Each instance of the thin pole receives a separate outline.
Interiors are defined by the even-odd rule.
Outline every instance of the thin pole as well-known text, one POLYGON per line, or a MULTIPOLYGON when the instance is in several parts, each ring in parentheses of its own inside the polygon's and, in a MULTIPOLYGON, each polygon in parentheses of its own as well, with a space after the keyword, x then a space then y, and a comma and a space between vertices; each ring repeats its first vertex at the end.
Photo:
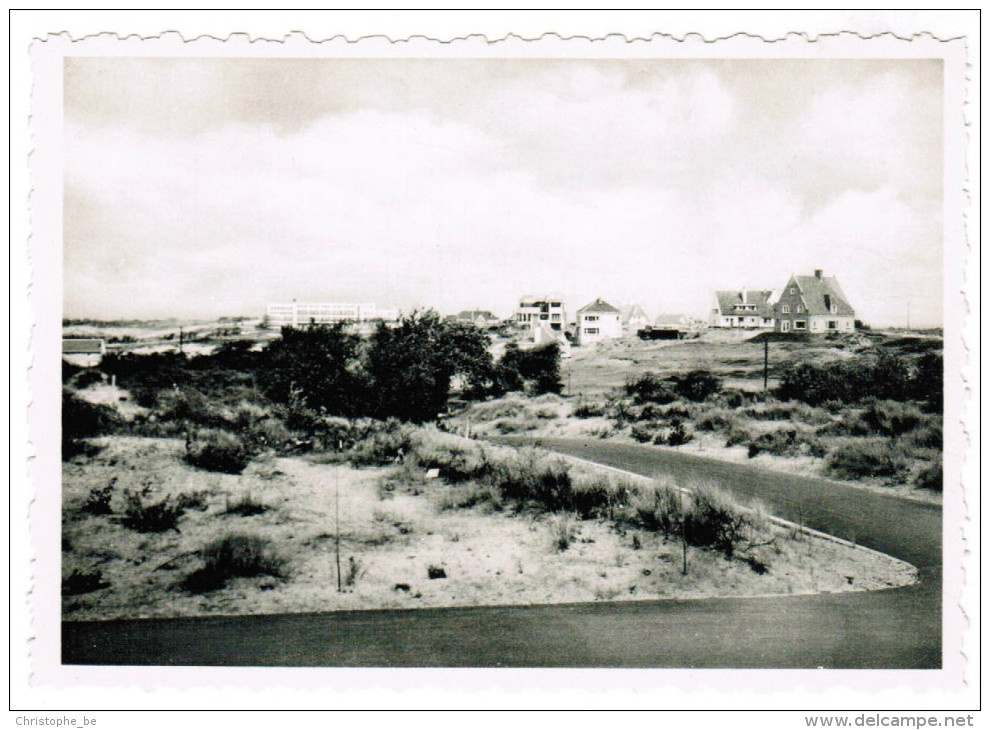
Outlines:
POLYGON ((340 559, 340 538, 339 515, 339 477, 338 468, 335 467, 334 471, 335 481, 335 530, 337 581, 337 586, 338 592, 342 592, 341 566, 340 559))
POLYGON ((684 503, 684 491, 681 492, 682 520, 682 552, 683 556, 682 571, 682 575, 686 576, 688 572, 687 559, 686 525, 686 509, 684 503))
POLYGON ((770 340, 763 340, 763 397, 766 401, 767 389, 767 381, 770 375, 770 340))

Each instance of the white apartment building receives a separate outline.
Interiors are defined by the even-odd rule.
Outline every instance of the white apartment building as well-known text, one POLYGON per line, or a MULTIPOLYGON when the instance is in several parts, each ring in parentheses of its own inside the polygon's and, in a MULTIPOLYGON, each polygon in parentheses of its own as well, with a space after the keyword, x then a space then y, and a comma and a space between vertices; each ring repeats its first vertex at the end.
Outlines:
POLYGON ((516 312, 516 324, 523 329, 538 330, 544 324, 554 331, 563 331, 566 325, 566 312, 562 297, 551 295, 542 297, 523 296, 520 300, 519 306, 516 312))
POLYGON ((278 327, 285 326, 297 327, 311 323, 320 324, 332 324, 344 321, 363 322, 382 320, 387 321, 396 321, 399 317, 398 310, 391 308, 379 308, 373 303, 327 303, 294 302, 290 303, 272 303, 267 306, 266 314, 270 325, 278 327))

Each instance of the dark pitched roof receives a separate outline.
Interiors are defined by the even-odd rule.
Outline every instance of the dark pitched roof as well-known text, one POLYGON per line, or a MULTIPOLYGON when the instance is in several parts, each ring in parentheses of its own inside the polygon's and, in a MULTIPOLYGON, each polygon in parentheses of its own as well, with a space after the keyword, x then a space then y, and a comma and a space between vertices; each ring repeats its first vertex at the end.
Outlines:
POLYGON ((773 317, 773 307, 767 303, 773 294, 773 290, 755 289, 748 289, 737 291, 717 291, 716 296, 721 314, 727 316, 737 315, 748 316, 754 316, 758 315, 767 318, 773 317), (757 306, 756 311, 736 311, 736 306, 757 306))
POLYGON ((98 354, 102 353, 103 347, 103 339, 91 339, 73 338, 71 339, 63 339, 63 343, 62 350, 63 354, 98 354))
POLYGON ((837 307, 835 314, 841 315, 854 316, 855 312, 849 303, 835 277, 795 276, 794 278, 801 292, 808 314, 815 315, 824 315, 832 313, 828 304, 833 304, 837 307))
POLYGON ((598 297, 596 300, 578 310, 578 314, 587 313, 609 313, 620 314, 620 310, 598 297))

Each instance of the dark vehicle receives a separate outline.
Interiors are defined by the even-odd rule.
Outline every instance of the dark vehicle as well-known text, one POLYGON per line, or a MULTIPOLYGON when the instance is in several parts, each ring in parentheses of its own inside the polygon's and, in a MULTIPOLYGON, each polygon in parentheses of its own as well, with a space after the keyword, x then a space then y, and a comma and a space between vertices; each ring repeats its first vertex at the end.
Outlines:
POLYGON ((648 326, 637 331, 638 337, 643 340, 668 340, 681 339, 682 333, 676 329, 671 329, 655 328, 648 326))

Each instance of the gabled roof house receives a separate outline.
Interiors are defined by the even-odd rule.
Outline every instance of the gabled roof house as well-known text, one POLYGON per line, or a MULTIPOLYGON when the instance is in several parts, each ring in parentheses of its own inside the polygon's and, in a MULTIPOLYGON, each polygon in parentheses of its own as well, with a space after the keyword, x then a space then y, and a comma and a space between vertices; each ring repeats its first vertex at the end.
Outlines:
POLYGON ((798 276, 792 275, 775 306, 776 332, 808 332, 812 333, 851 332, 855 330, 855 311, 834 276, 824 276, 822 269, 817 269, 812 276, 798 276))
POLYGON ((745 287, 738 291, 716 291, 710 314, 709 323, 711 327, 732 328, 774 328, 774 306, 777 296, 775 291, 768 289, 751 289, 745 287))
POLYGON ((577 344, 584 345, 600 341, 622 337, 621 311, 602 299, 598 298, 592 302, 578 310, 577 315, 575 338, 577 344))

